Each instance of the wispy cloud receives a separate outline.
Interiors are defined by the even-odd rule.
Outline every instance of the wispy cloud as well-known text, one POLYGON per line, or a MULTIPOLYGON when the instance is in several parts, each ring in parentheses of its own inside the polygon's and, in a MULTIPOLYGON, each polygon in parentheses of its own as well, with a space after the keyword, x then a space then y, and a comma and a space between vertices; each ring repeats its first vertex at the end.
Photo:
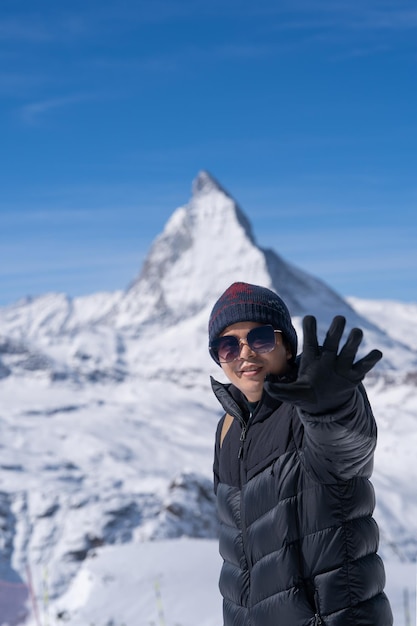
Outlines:
POLYGON ((61 42, 70 40, 81 37, 87 37, 90 32, 90 26, 95 22, 82 13, 59 11, 60 12, 46 11, 41 14, 38 12, 32 12, 29 10, 22 14, 0 19, 0 41, 4 43, 39 44, 54 42, 61 42))
MULTIPOLYGON (((352 264, 351 269, 360 269, 362 262, 366 259, 371 263, 375 263, 388 268, 393 267, 412 267, 416 270, 417 262, 417 254, 414 250, 413 246, 415 239, 414 231, 405 225, 401 227, 394 227, 389 224, 385 226, 359 227, 351 227, 344 225, 337 227, 326 227, 321 220, 319 226, 295 233, 293 229, 282 229, 279 241, 279 253, 297 259, 297 262, 309 262, 314 263, 315 271, 324 271, 331 272, 341 270, 346 263, 352 264)), ((267 236, 270 248, 277 249, 277 234, 274 238, 274 225, 267 236)))
POLYGON ((46 42, 56 37, 56 33, 54 36, 54 30, 43 21, 39 20, 39 18, 34 17, 30 19, 19 19, 15 18, 3 19, 0 20, 0 41, 5 42, 20 42, 35 43, 46 42))
POLYGON ((246 19, 282 18, 285 26, 291 28, 329 27, 336 25, 352 28, 358 27, 396 29, 409 29, 417 26, 417 10, 414 0, 363 0, 360 4, 345 0, 283 0, 276 2, 272 0, 259 0, 255 3, 250 1, 230 0, 226 3, 222 0, 163 0, 155 0, 151 3, 130 4, 122 11, 112 8, 104 8, 98 12, 104 22, 116 19, 132 23, 163 22, 185 18, 232 18, 239 22, 246 19))
POLYGON ((49 254, 42 257, 39 250, 33 249, 27 252, 27 248, 14 246, 11 252, 15 255, 12 266, 2 263, 0 267, 0 275, 2 279, 8 277, 25 276, 30 277, 45 274, 59 276, 63 271, 67 272, 73 270, 88 271, 94 268, 117 268, 132 267, 132 272, 136 269, 138 261, 143 255, 140 250, 124 252, 119 249, 110 252, 104 245, 102 249, 90 250, 86 245, 82 250, 78 245, 75 253, 74 248, 68 245, 64 247, 62 243, 54 255, 54 250, 48 250, 49 254))
POLYGON ((364 0, 360 3, 329 0, 282 0, 278 3, 271 0, 260 0, 256 3, 230 0, 226 3, 222 0, 155 0, 149 3, 126 2, 122 5, 106 5, 94 2, 85 6, 64 10, 51 8, 41 14, 27 10, 23 15, 15 13, 8 18, 0 18, 0 41, 35 43, 71 40, 77 38, 86 38, 114 31, 130 30, 148 24, 174 22, 193 19, 234 19, 239 22, 249 20, 256 28, 256 20, 270 19, 269 26, 283 30, 300 30, 321 28, 410 30, 417 27, 417 7, 409 0, 364 0))
POLYGON ((28 124, 34 124, 38 122, 40 118, 50 112, 55 110, 69 107, 69 106, 90 100, 95 97, 90 94, 77 94, 66 96, 46 99, 24 105, 20 109, 20 116, 23 121, 28 124))
POLYGON ((41 87, 48 81, 42 73, 30 73, 26 71, 11 71, 9 72, 0 72, 0 94, 8 96, 8 95, 17 96, 33 91, 33 89, 41 87))
POLYGON ((304 0, 296 0, 293 4, 281 5, 281 17, 283 18, 278 27, 282 29, 294 30, 313 29, 323 29, 336 28, 346 30, 409 30, 417 27, 417 9, 410 2, 392 1, 383 2, 367 1, 359 3, 345 2, 335 2, 331 0, 312 0, 308 2, 304 0))

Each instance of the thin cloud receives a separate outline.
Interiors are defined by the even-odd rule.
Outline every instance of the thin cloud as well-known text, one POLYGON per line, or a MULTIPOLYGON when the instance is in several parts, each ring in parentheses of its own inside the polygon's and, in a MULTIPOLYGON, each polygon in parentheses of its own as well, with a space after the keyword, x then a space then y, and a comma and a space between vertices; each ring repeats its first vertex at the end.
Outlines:
POLYGON ((309 259, 310 270, 317 274, 332 276, 339 276, 348 275, 360 272, 373 272, 410 270, 415 271, 416 263, 416 259, 408 253, 400 254, 396 254, 391 259, 387 256, 383 257, 372 253, 359 255, 345 252, 342 257, 313 258, 309 259))
POLYGON ((129 71, 137 71, 162 74, 172 74, 176 72, 182 72, 187 68, 200 68, 202 63, 215 62, 222 60, 242 61, 254 59, 260 59, 273 56, 282 46, 278 47, 275 43, 263 43, 235 42, 231 41, 223 44, 185 45, 179 49, 162 54, 152 54, 140 57, 130 57, 122 59, 111 59, 103 57, 95 60, 94 65, 102 69, 129 71))
POLYGON ((156 0, 151 3, 139 3, 129 2, 115 6, 103 6, 99 4, 63 12, 51 10, 41 16, 28 12, 23 16, 0 19, 0 41, 8 41, 32 43, 40 43, 93 37, 110 31, 131 30, 140 25, 174 22, 180 20, 222 18, 235 19, 241 22, 247 20, 252 21, 270 19, 269 26, 281 30, 305 30, 338 28, 342 29, 409 30, 417 27, 417 10, 410 2, 392 1, 384 2, 373 0, 357 3, 328 0, 283 0, 277 4, 270 0, 253 3, 230 0, 227 4, 220 0, 212 0, 209 4, 204 0, 156 0))
POLYGON ((56 42, 70 41, 76 38, 82 37, 86 38, 90 32, 90 25, 94 24, 92 19, 86 20, 82 13, 64 14, 60 13, 56 14, 52 12, 43 14, 41 19, 38 14, 31 14, 29 10, 23 16, 6 18, 0 19, 0 41, 4 43, 37 44, 56 42))
POLYGON ((383 30, 388 31, 397 31, 412 30, 417 27, 417 10, 411 10, 391 9, 387 10, 379 9, 374 9, 361 13, 356 12, 351 14, 351 19, 346 22, 346 28, 377 31, 383 30))
POLYGON ((39 119, 48 113, 55 110, 69 107, 69 106, 90 100, 94 97, 90 95, 72 95, 63 97, 51 98, 42 100, 25 105, 20 108, 20 116, 23 121, 28 124, 34 124, 39 121, 39 119))
MULTIPOLYGON (((66 246, 63 253, 61 248, 61 257, 59 258, 55 255, 46 256, 40 259, 35 250, 30 254, 16 258, 12 267, 7 267, 7 264, 0 264, 0 278, 16 277, 20 276, 29 278, 44 275, 52 276, 55 275, 59 277, 63 273, 78 270, 82 272, 91 270, 95 268, 114 269, 125 268, 131 266, 133 275, 137 268, 138 259, 142 257, 141 251, 128 251, 130 252, 117 251, 109 253, 108 249, 96 250, 92 253, 87 247, 82 251, 77 245, 76 254, 71 246, 66 246)), ((25 250, 21 249, 20 254, 24 254, 25 250)))
POLYGON ((35 18, 23 20, 11 18, 12 19, 4 19, 0 20, 0 41, 7 42, 15 42, 38 43, 48 42, 56 38, 56 34, 54 35, 54 30, 44 22, 42 22, 35 18))
MULTIPOLYGON (((21 210, 17 211, 14 209, 5 211, 0 204, 0 227, 3 228, 20 224, 24 221, 25 225, 32 224, 30 225, 46 223, 49 227, 52 224, 65 224, 80 223, 88 221, 97 220, 97 210, 89 209, 66 209, 60 208, 36 210, 21 210)), ((100 210, 101 218, 105 211, 100 210)))
POLYGON ((307 2, 300 0, 293 3, 281 4, 275 13, 280 19, 279 23, 271 23, 274 29, 284 31, 330 30, 334 29, 347 31, 358 30, 374 31, 385 30, 395 31, 410 30, 417 27, 417 8, 410 8, 410 3, 392 2, 364 2, 357 4, 350 2, 338 2, 323 0, 311 0, 307 2))
POLYGON ((0 73, 0 94, 7 95, 11 95, 15 96, 23 93, 27 93, 35 88, 37 88, 45 84, 47 80, 44 75, 25 72, 20 72, 17 71, 13 72, 4 72, 0 73))

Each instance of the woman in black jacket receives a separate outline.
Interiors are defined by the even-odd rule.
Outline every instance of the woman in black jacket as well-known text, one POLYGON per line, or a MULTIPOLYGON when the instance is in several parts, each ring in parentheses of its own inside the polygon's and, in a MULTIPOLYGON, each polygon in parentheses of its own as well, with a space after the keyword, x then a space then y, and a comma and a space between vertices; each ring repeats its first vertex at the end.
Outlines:
POLYGON ((297 338, 286 304, 272 290, 245 283, 233 283, 215 304, 209 320, 209 347, 212 357, 222 368, 230 382, 227 386, 212 379, 213 390, 226 412, 218 425, 215 450, 214 475, 220 525, 220 550, 223 560, 219 586, 223 597, 224 626, 391 626, 393 622, 389 602, 384 592, 385 576, 383 563, 377 553, 379 537, 377 525, 372 516, 375 504, 374 492, 370 482, 376 438, 376 424, 361 380, 383 355, 377 349, 354 363, 363 334, 354 328, 339 353, 339 344, 346 323, 342 316, 335 317, 322 346, 317 345, 316 319, 310 315, 303 320, 304 342, 302 357, 296 361, 297 338))

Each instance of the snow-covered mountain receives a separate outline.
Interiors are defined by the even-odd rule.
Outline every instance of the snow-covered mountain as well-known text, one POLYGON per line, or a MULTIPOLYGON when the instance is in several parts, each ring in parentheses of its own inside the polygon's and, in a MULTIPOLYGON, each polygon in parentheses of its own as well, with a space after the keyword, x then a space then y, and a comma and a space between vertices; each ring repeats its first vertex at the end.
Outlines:
POLYGON ((42 594, 42 577, 47 576, 49 597, 56 597, 65 592, 84 561, 105 545, 178 537, 215 537, 216 524, 211 484, 213 436, 220 410, 209 389, 209 375, 223 376, 207 354, 207 319, 215 300, 232 281, 239 280, 261 284, 277 291, 289 305, 302 345, 301 320, 306 312, 316 315, 322 336, 334 314, 345 314, 349 327, 360 326, 365 332, 363 351, 379 347, 385 357, 368 378, 367 387, 379 426, 379 440, 373 481, 377 489, 377 514, 382 536, 381 553, 400 559, 415 559, 417 552, 417 515, 415 450, 417 443, 417 305, 344 299, 319 279, 286 262, 277 252, 259 247, 247 219, 232 197, 205 171, 197 175, 189 203, 177 209, 151 247, 140 274, 126 290, 74 298, 61 294, 48 294, 0 308, 0 522, 3 538, 0 544, 0 609, 15 593, 14 615, 23 607, 29 579, 33 579, 34 596, 42 594))

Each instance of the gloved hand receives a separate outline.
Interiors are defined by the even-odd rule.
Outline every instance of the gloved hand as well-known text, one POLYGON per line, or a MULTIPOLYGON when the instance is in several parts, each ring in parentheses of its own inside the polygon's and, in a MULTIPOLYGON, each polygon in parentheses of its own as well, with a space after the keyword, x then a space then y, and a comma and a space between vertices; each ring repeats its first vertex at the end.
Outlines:
POLYGON ((303 320, 304 342, 297 380, 292 383, 276 383, 266 380, 265 389, 269 395, 282 401, 288 402, 311 414, 325 413, 336 409, 348 401, 352 396, 355 388, 382 357, 382 353, 378 350, 373 350, 366 356, 354 363, 358 348, 362 340, 363 334, 359 327, 351 330, 346 342, 338 354, 339 343, 344 330, 346 321, 343 316, 336 316, 333 320, 327 333, 322 347, 318 346, 316 317, 306 316, 303 320))

